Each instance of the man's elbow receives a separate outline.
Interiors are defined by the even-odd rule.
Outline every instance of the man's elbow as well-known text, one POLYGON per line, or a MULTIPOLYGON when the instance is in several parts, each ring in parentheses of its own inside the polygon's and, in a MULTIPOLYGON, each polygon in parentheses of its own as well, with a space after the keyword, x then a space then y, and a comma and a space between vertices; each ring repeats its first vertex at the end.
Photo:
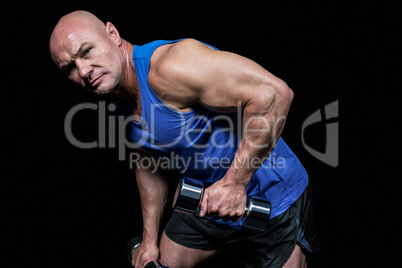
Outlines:
POLYGON ((287 110, 288 110, 293 100, 294 96, 293 92, 287 84, 284 81, 280 80, 275 83, 271 83, 270 85, 264 85, 260 91, 254 91, 257 93, 253 95, 253 100, 251 103, 261 104, 261 107, 266 107, 266 108, 274 106, 287 110))
POLYGON ((280 84, 279 82, 276 88, 276 94, 283 103, 288 105, 289 107, 292 102, 294 98, 294 94, 292 90, 287 84, 287 83, 281 80, 280 84))
POLYGON ((286 99, 287 99, 289 103, 293 103, 292 102, 294 98, 294 93, 292 89, 286 84, 285 95, 286 93, 286 99))

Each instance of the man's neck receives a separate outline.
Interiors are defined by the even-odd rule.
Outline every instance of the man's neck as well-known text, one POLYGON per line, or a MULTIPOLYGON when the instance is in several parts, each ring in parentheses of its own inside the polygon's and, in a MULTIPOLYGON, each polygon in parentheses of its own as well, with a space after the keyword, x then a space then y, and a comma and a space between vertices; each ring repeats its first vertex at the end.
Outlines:
POLYGON ((124 61, 121 81, 118 87, 112 92, 127 102, 133 109, 133 114, 141 115, 141 106, 139 86, 137 77, 132 57, 134 46, 128 42, 122 39, 122 52, 123 50, 122 56, 124 57, 124 61))

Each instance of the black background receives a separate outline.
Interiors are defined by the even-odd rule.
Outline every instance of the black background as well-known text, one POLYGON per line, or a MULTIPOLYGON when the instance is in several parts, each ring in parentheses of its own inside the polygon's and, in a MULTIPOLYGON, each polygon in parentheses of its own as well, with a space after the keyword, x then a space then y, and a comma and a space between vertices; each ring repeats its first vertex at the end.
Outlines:
MULTIPOLYGON (((48 48, 49 36, 58 19, 65 14, 78 9, 90 10, 103 21, 111 21, 127 41, 139 45, 158 39, 170 40, 191 37, 208 43, 220 49, 237 53, 252 59, 288 83, 295 95, 283 137, 308 170, 314 191, 316 215, 322 250, 312 258, 309 267, 379 267, 394 266, 400 247, 398 171, 400 167, 391 162, 396 161, 399 144, 394 137, 399 123, 397 119, 399 84, 393 83, 398 76, 396 50, 401 44, 400 30, 396 28, 397 4, 381 3, 327 1, 313 4, 302 1, 232 1, 227 4, 206 1, 130 3, 100 2, 75 4, 64 2, 2 4, 2 84, 1 88, 3 149, 2 206, 1 222, 7 224, 2 229, 2 267, 130 267, 123 257, 124 244, 132 237, 141 234, 141 216, 134 175, 127 161, 119 161, 117 148, 79 149, 69 143, 64 133, 64 119, 69 110, 79 103, 109 101, 109 96, 99 98, 76 88, 57 68, 51 60, 48 48), (334 169, 310 155, 304 147, 301 138, 301 125, 311 113, 338 99, 339 107, 339 166, 334 169)), ((88 142, 96 140, 98 135, 98 111, 86 110, 77 114, 73 121, 73 132, 77 139, 88 142)), ((305 133, 308 146, 325 151, 325 125, 321 123, 310 127, 305 133)), ((221 258, 222 264, 231 262, 221 258)))

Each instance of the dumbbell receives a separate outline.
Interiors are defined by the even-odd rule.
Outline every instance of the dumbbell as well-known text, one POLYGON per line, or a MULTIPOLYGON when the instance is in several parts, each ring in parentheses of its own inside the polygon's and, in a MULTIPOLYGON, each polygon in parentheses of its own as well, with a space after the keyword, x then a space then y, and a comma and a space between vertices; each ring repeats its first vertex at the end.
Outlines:
MULTIPOLYGON (((198 211, 204 191, 204 187, 202 182, 188 177, 185 177, 180 180, 176 190, 173 202, 173 208, 175 211, 191 215, 195 214, 198 211)), ((266 228, 268 223, 271 211, 271 205, 269 201, 258 197, 248 197, 244 215, 245 218, 242 227, 245 229, 259 232, 263 232, 266 228)))
MULTIPOLYGON (((133 251, 137 249, 141 244, 142 240, 142 237, 135 237, 129 241, 126 246, 125 251, 125 255, 129 262, 132 263, 132 255, 133 251)), ((144 266, 144 268, 168 268, 168 267, 162 264, 160 260, 153 260, 144 266)))

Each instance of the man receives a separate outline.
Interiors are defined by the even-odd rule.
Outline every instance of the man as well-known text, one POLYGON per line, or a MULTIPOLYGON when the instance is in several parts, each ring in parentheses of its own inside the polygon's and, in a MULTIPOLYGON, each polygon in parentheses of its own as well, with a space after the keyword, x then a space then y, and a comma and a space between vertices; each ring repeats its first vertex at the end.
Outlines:
POLYGON ((198 216, 189 216, 175 212, 165 228, 159 241, 159 226, 168 191, 162 168, 136 166, 136 177, 141 199, 143 218, 143 242, 133 255, 133 266, 142 267, 150 261, 159 258, 170 267, 194 267, 223 249, 243 247, 241 260, 246 267, 307 267, 305 253, 318 250, 313 226, 311 196, 307 174, 297 158, 280 137, 294 95, 287 84, 251 60, 232 53, 219 51, 213 47, 193 39, 170 41, 157 41, 141 46, 135 46, 121 38, 116 28, 109 22, 105 24, 92 14, 84 11, 77 11, 66 15, 59 20, 50 38, 50 49, 53 60, 70 79, 83 88, 96 94, 113 93, 117 98, 118 111, 134 118, 127 126, 128 136, 138 145, 140 157, 151 158, 163 157, 171 154, 189 164, 175 167, 184 175, 203 181, 206 187, 198 216), (246 204, 247 196, 258 196, 268 199, 272 205, 271 217, 266 231, 261 234, 241 229, 242 217, 246 204))

